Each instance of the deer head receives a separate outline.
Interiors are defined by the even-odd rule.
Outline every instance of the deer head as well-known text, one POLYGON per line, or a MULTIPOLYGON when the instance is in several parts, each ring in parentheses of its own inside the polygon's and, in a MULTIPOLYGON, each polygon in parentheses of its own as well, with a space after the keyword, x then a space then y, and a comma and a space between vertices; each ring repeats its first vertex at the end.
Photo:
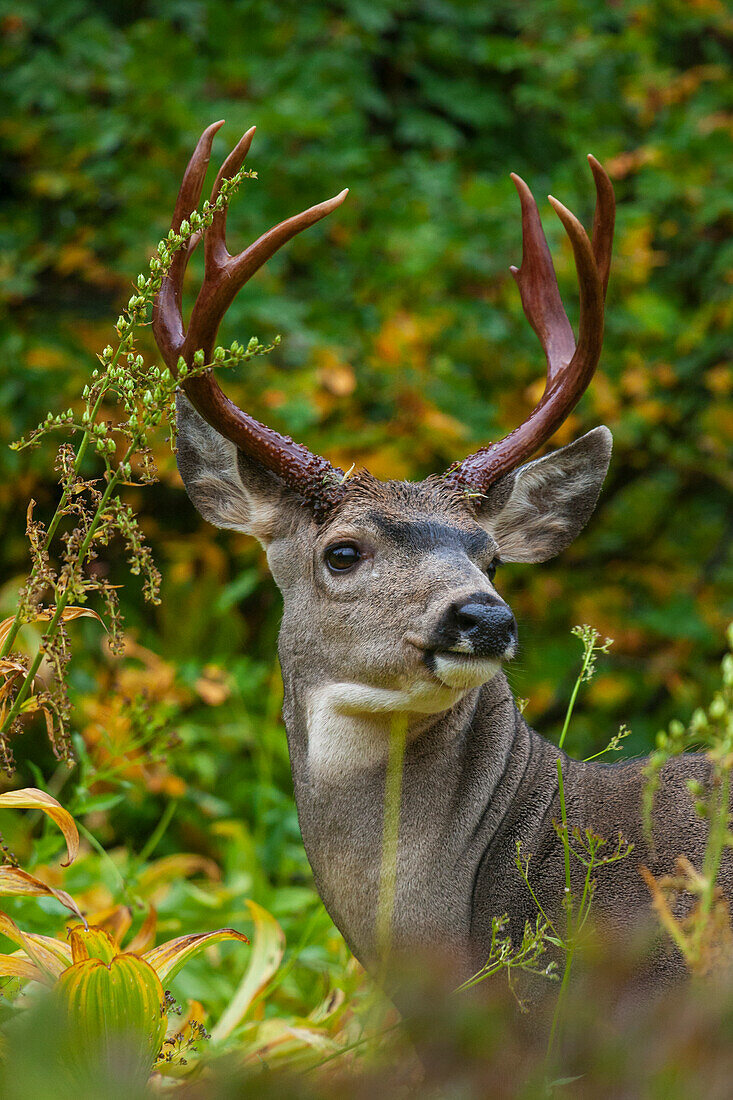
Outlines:
MULTIPOLYGON (((348 478, 324 459, 256 421, 225 398, 211 371, 184 380, 179 403, 179 468, 190 498, 203 517, 215 525, 247 532, 260 539, 285 603, 279 650, 286 684, 296 678, 302 688, 341 683, 356 710, 401 710, 422 714, 448 709, 463 693, 491 679, 517 647, 515 618, 494 587, 495 569, 503 562, 542 562, 559 553, 578 535, 594 509, 610 459, 611 434, 600 426, 575 442, 541 458, 528 461, 570 413, 588 385, 599 361, 614 221, 613 189, 599 162, 589 157, 598 196, 591 240, 569 209, 550 199, 571 241, 581 290, 578 345, 560 299, 553 265, 532 194, 522 179, 513 176, 521 200, 523 239, 522 267, 513 270, 525 312, 546 354, 547 370, 544 395, 525 421, 507 436, 421 483, 381 482, 364 471, 348 478)), ((174 371, 181 355, 188 365, 199 348, 210 362, 220 320, 243 283, 285 242, 341 205, 347 191, 274 227, 239 255, 231 256, 225 244, 225 212, 218 213, 205 236, 205 276, 186 329, 181 314, 183 278, 192 246, 178 253, 158 295, 153 320, 155 336, 167 364, 174 371)), ((214 135, 222 123, 216 123, 203 133, 184 176, 172 224, 175 231, 198 203, 214 135)), ((221 167, 211 197, 215 201, 222 181, 241 168, 255 129, 248 131, 221 167)))

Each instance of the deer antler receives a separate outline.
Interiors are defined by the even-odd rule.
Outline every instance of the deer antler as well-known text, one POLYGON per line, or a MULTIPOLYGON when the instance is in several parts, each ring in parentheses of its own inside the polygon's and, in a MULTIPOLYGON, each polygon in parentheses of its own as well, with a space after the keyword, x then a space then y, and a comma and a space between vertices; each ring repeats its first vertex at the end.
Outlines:
POLYGON ((563 224, 572 244, 580 289, 579 336, 577 345, 560 297, 552 259, 543 231, 537 206, 530 190, 521 178, 511 174, 520 198, 522 213, 523 253, 521 268, 510 268, 520 290, 524 312, 538 337, 547 358, 547 378, 542 398, 524 422, 501 440, 479 450, 451 468, 446 475, 449 482, 459 488, 484 491, 500 477, 528 459, 560 426, 578 402, 593 376, 601 354, 604 320, 604 302, 609 273, 615 214, 615 201, 611 181, 598 161, 588 156, 595 182, 597 197, 591 243, 581 223, 555 198, 548 199, 563 224))
MULTIPOLYGON (((239 255, 230 255, 225 243, 226 207, 216 213, 205 235, 205 275, 186 330, 182 315, 183 281, 188 262, 200 236, 195 234, 175 256, 155 300, 153 312, 153 333, 168 367, 175 373, 180 356, 191 367, 196 351, 203 350, 206 363, 211 360, 218 328, 229 306, 242 286, 279 248, 299 232, 322 219, 340 205, 348 193, 346 189, 334 197, 292 217, 269 230, 239 255)), ((233 404, 221 390, 211 369, 202 374, 184 379, 182 387, 196 409, 215 429, 303 496, 319 518, 342 497, 341 471, 326 460, 261 423, 233 404)), ((201 136, 185 172, 174 211, 172 229, 178 232, 184 219, 189 218, 199 200, 215 134, 223 124, 223 120, 210 125, 201 136)), ((223 181, 239 171, 256 132, 254 127, 247 131, 223 163, 213 187, 211 202, 215 203, 223 181)))

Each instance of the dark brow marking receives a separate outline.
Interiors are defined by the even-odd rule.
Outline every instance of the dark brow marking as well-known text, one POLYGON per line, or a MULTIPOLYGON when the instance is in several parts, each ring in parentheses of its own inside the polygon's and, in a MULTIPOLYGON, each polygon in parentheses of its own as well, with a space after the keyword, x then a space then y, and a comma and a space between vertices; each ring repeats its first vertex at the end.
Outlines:
POLYGON ((394 520, 376 511, 369 511, 365 518, 392 541, 408 549, 423 550, 447 546, 463 549, 467 554, 478 556, 487 550, 491 541, 488 535, 480 528, 470 530, 431 520, 394 520))

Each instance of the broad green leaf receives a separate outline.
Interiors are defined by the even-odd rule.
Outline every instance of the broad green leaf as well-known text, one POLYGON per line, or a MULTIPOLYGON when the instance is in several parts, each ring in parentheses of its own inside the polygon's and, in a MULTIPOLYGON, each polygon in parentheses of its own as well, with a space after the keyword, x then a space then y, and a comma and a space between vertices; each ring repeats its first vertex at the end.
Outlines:
POLYGON ((130 955, 117 955, 108 964, 97 958, 89 958, 76 963, 65 971, 55 987, 69 1020, 75 1039, 73 1050, 74 1069, 82 1078, 89 1067, 100 1066, 113 1075, 123 1045, 126 1057, 131 1063, 134 1076, 144 1083, 148 1077, 165 1036, 167 1021, 163 1011, 164 993, 160 980, 150 965, 138 957, 130 955))
POLYGON ((126 796, 124 793, 108 793, 104 794, 89 796, 77 801, 76 806, 76 813, 78 817, 95 812, 99 812, 113 808, 125 800, 126 796))
POLYGON ((246 903, 250 911, 255 930, 249 964, 241 981, 230 1002, 212 1031, 212 1039, 220 1041, 228 1037, 245 1017, 253 1001, 277 971, 283 956, 285 945, 285 936, 279 924, 269 912, 249 898, 246 903))
POLYGON ((213 932, 186 935, 167 942, 145 953, 143 957, 155 970, 161 981, 169 980, 179 971, 184 964, 207 946, 226 940, 235 940, 248 944, 248 937, 232 929, 220 929, 213 932))
POLYGON ((59 803, 55 798, 45 792, 35 788, 26 788, 0 794, 0 808, 39 809, 49 816, 62 831, 67 845, 68 858, 61 866, 67 866, 77 857, 79 845, 79 834, 73 818, 59 803))
POLYGON ((84 917, 73 899, 67 892, 49 886, 33 876, 19 868, 2 866, 0 870, 0 896, 52 896, 72 912, 79 920, 83 921, 84 917))

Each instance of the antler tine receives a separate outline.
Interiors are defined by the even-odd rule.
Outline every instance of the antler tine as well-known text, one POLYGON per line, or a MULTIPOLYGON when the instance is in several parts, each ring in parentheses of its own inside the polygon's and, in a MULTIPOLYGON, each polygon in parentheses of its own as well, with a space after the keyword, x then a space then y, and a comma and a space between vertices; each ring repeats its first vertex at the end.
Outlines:
MULTIPOLYGON (((186 332, 181 315, 182 284, 188 259, 196 242, 194 238, 176 255, 157 295, 153 312, 153 331, 168 366, 175 371, 180 357, 191 367, 196 352, 203 349, 205 361, 210 360, 220 322, 239 289, 266 260, 295 234, 320 220, 342 203, 348 192, 344 192, 291 218, 263 234, 254 244, 237 256, 230 255, 225 244, 226 210, 216 213, 205 235, 205 274, 186 332)), ((222 435, 301 494, 310 505, 319 519, 342 498, 342 471, 308 449, 255 420, 223 395, 211 369, 184 379, 182 386, 195 408, 222 435)), ((215 133, 224 124, 220 121, 205 129, 186 170, 174 211, 173 230, 178 231, 184 218, 189 216, 199 199, 215 133)), ((212 202, 216 201, 223 181, 238 171, 248 151, 255 131, 254 127, 245 133, 219 170, 212 194, 212 202)))
POLYGON ((493 482, 531 456, 560 426, 575 406, 590 382, 599 360, 602 346, 605 292, 609 271, 614 222, 614 196, 610 179, 595 158, 589 157, 596 185, 597 196, 592 244, 579 220, 555 198, 548 198, 563 225, 572 245, 580 290, 579 336, 577 346, 559 295, 554 269, 533 196, 522 180, 514 176, 522 207, 523 239, 523 257, 520 269, 511 269, 519 288, 525 313, 540 340, 547 358, 547 380, 542 398, 524 422, 500 441, 478 451, 449 470, 447 477, 452 485, 485 491, 493 482))
MULTIPOLYGON (((223 264, 230 258, 225 241, 226 223, 228 207, 227 204, 213 216, 212 223, 205 237, 206 263, 223 264)), ((239 171, 249 151, 256 129, 254 125, 242 137, 230 154, 226 158, 218 172, 212 190, 210 200, 212 206, 218 198, 223 180, 230 178, 239 171)))
POLYGON ((592 246, 602 283, 604 299, 606 294, 610 270, 615 221, 615 197, 612 183, 604 168, 594 156, 589 154, 588 159, 594 178, 597 194, 592 233, 592 246))
POLYGON ((207 360, 213 348, 220 322, 234 298, 246 281, 283 245, 300 232, 321 220, 342 204, 349 191, 344 188, 339 194, 280 223, 262 235, 244 251, 234 256, 229 254, 222 236, 223 222, 219 222, 213 244, 209 248, 206 256, 208 267, 205 282, 192 310, 187 347, 193 350, 203 349, 207 360), (190 343, 195 333, 196 348, 190 343))
MULTIPOLYGON (((198 239, 191 238, 188 244, 175 253, 167 276, 164 280, 154 303, 152 323, 155 338, 167 364, 171 369, 175 369, 185 336, 182 314, 182 300, 183 282, 189 258, 198 239)), ((177 234, 183 221, 188 218, 198 204, 210 158, 214 137, 225 121, 220 120, 206 128, 200 138, 186 168, 176 202, 171 227, 177 234)))
POLYGON ((511 177, 519 194, 522 214, 523 255, 520 268, 510 267, 510 271, 518 286, 524 311, 546 354, 548 385, 558 370, 569 362, 575 350, 575 339, 561 300, 554 267, 534 196, 525 182, 513 172, 511 177))

